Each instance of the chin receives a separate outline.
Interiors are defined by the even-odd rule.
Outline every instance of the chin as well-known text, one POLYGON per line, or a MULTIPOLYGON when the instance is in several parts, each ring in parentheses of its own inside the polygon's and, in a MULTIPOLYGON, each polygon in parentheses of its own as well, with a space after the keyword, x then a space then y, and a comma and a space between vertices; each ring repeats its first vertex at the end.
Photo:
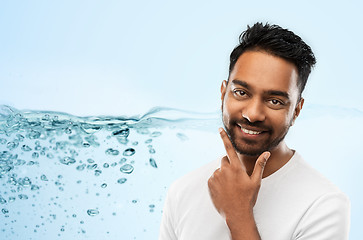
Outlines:
POLYGON ((257 156, 257 157, 263 153, 264 152, 270 150, 267 148, 256 148, 247 146, 243 146, 237 145, 232 142, 233 145, 237 153, 248 156, 257 156))

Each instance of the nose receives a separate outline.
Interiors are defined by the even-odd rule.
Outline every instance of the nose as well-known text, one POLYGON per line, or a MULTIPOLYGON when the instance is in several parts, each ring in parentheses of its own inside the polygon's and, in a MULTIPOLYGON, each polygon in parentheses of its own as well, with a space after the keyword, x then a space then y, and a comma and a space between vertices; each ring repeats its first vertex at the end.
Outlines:
POLYGON ((252 123, 255 122, 260 122, 264 121, 266 117, 264 111, 264 105, 258 100, 252 100, 248 102, 246 107, 242 110, 242 117, 246 119, 250 122, 252 123))

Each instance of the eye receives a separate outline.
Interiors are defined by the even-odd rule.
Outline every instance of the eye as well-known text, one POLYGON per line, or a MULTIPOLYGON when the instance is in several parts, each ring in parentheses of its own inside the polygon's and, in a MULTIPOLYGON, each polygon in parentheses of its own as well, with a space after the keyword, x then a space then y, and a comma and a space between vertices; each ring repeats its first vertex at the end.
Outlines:
POLYGON ((276 99, 272 99, 268 101, 271 105, 276 106, 282 106, 286 104, 280 100, 276 99))
POLYGON ((275 99, 271 99, 273 100, 270 100, 273 105, 277 105, 282 103, 281 102, 275 99))
POLYGON ((247 93, 245 91, 241 90, 233 90, 234 94, 240 96, 245 96, 247 93))

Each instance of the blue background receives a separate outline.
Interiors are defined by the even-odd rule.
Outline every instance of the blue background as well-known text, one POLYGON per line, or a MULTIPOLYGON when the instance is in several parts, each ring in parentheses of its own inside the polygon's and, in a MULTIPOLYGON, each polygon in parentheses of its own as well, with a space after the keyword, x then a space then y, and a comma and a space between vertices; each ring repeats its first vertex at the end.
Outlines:
POLYGON ((101 115, 131 115, 144 113, 154 106, 163 106, 203 112, 214 112, 220 109, 220 97, 219 92, 221 81, 227 77, 228 57, 243 29, 257 21, 275 23, 291 30, 302 37, 312 48, 318 61, 310 78, 304 95, 305 105, 301 116, 306 117, 289 136, 291 141, 299 142, 298 149, 308 157, 324 156, 335 160, 331 162, 323 160, 311 163, 346 192, 352 201, 352 224, 351 239, 358 239, 363 197, 358 177, 363 166, 359 151, 363 146, 361 142, 363 101, 361 71, 363 50, 360 46, 363 36, 361 29, 363 4, 358 1, 217 1, 37 1, 0 1, 0 103, 21 109, 61 111, 80 116, 101 115), (322 147, 311 145, 312 138, 321 140, 322 147))

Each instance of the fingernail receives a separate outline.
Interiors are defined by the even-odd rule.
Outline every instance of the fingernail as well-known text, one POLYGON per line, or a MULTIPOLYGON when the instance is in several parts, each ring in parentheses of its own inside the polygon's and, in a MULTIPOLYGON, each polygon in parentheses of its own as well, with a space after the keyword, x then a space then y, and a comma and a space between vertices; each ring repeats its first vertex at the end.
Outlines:
POLYGON ((223 129, 224 128, 219 128, 219 133, 222 133, 223 129))
POLYGON ((271 152, 266 152, 264 155, 265 160, 267 161, 269 158, 271 154, 269 153, 271 152))

